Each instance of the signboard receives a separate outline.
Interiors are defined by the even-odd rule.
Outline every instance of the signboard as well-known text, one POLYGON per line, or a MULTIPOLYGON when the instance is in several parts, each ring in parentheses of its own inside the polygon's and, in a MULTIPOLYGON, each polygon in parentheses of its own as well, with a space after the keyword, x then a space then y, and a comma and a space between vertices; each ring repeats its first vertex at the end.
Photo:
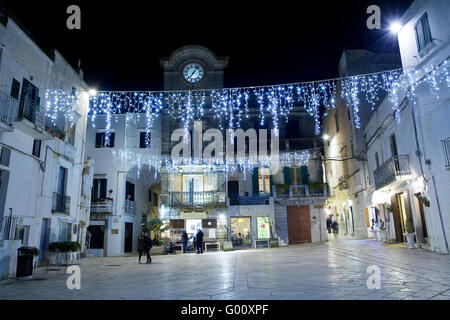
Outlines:
POLYGON ((182 212, 181 215, 181 219, 206 219, 206 213, 202 212, 198 213, 194 212, 186 212, 188 213, 182 212))
POLYGON ((111 234, 119 234, 119 230, 117 229, 112 229, 111 232, 111 234))
POLYGON ((269 239, 270 237, 270 227, 269 218, 267 217, 257 217, 257 227, 258 239, 269 239))
POLYGON ((212 239, 216 238, 216 229, 209 229, 209 238, 213 238, 212 239))

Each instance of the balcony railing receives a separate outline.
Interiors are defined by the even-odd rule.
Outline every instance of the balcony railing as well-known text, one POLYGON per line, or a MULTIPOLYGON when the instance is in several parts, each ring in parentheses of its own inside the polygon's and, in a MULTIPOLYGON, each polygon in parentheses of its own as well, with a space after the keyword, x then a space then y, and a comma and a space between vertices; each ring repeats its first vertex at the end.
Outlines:
POLYGON ((321 183, 306 185, 291 185, 287 188, 279 188, 278 191, 275 185, 273 188, 273 193, 275 198, 287 198, 310 197, 321 197, 325 196, 327 192, 326 189, 326 185, 321 183))
POLYGON ((441 141, 443 146, 444 157, 445 161, 445 165, 448 171, 449 169, 450 171, 450 137, 441 141))
POLYGON ((52 211, 55 212, 59 213, 70 214, 70 206, 71 198, 68 196, 61 194, 55 192, 53 195, 53 202, 52 211))
POLYGON ((230 200, 230 205, 232 206, 245 205, 268 205, 270 202, 270 196, 239 196, 237 197, 231 197, 230 200))
POLYGON ((377 190, 397 180, 397 177, 406 176, 411 174, 410 165, 410 160, 408 155, 401 155, 399 156, 394 156, 385 162, 378 168, 374 171, 375 187, 377 190))
POLYGON ((34 124, 41 129, 45 129, 45 115, 46 109, 41 106, 37 104, 28 98, 23 98, 20 102, 19 108, 18 119, 20 120, 24 118, 28 120, 34 124))
POLYGON ((132 215, 135 216, 136 214, 136 203, 134 201, 126 200, 125 203, 124 209, 124 213, 128 215, 132 215))
POLYGON ((224 193, 211 191, 209 192, 171 192, 171 205, 175 207, 180 206, 201 206, 221 204, 225 203, 224 193))
POLYGON ((113 211, 113 201, 111 200, 93 200, 91 203, 91 213, 112 213, 113 211))
POLYGON ((0 92, 0 121, 6 123, 7 125, 11 125, 16 119, 18 115, 19 107, 19 102, 18 100, 3 92, 0 92))

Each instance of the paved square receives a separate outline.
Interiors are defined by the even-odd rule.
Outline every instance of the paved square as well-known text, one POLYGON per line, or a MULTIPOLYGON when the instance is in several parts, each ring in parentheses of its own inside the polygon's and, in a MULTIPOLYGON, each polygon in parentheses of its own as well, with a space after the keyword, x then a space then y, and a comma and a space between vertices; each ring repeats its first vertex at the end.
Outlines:
POLYGON ((272 299, 423 299, 450 299, 450 256, 430 252, 420 249, 411 250, 404 246, 385 244, 369 240, 350 240, 313 244, 297 245, 281 248, 212 253, 197 255, 154 256, 152 265, 137 264, 137 257, 86 258, 81 260, 81 290, 68 290, 66 283, 68 275, 64 267, 57 271, 52 267, 39 269, 39 273, 33 280, 27 281, 6 280, 0 282, 0 299, 85 299, 90 300, 113 299, 194 299, 253 299, 257 300, 272 299), (366 269, 372 265, 378 266, 381 271, 381 289, 367 289, 367 280, 370 275, 366 269))

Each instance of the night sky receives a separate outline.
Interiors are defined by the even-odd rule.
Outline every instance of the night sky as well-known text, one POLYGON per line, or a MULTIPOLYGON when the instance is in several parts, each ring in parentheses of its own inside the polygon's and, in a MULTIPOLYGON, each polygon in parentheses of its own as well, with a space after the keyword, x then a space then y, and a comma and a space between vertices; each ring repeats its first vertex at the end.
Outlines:
POLYGON ((48 1, 0 0, 34 35, 42 47, 58 49, 73 66, 81 58, 86 81, 89 86, 104 90, 161 90, 163 86, 163 73, 159 63, 160 58, 169 56, 175 49, 188 44, 202 45, 214 51, 217 56, 229 56, 229 67, 225 73, 225 87, 231 87, 276 84, 331 78, 336 76, 339 59, 343 49, 365 49, 377 52, 394 52, 398 50, 396 39, 388 30, 389 22, 400 18, 413 0, 309 1, 231 1, 209 1, 205 2, 183 1, 93 1, 48 1), (82 14, 82 30, 68 30, 66 26, 66 8, 72 4, 80 5, 82 14), (366 21, 369 16, 366 12, 367 7, 374 4, 381 6, 382 30, 367 30, 366 21))

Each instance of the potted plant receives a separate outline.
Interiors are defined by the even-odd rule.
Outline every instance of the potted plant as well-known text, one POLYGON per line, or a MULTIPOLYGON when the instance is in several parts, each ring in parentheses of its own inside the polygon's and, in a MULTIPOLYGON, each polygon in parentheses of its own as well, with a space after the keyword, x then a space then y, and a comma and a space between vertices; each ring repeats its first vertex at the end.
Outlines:
POLYGON ((54 242, 49 245, 49 250, 57 255, 57 258, 58 264, 64 264, 64 262, 67 266, 70 262, 69 255, 71 255, 76 252, 80 252, 81 246, 78 242, 64 241, 66 242, 54 242))
POLYGON ((419 201, 421 201, 424 206, 429 207, 430 207, 430 203, 428 199, 426 198, 427 197, 421 194, 418 194, 417 197, 419 201))
POLYGON ((288 184, 277 184, 276 187, 276 192, 278 197, 283 196, 287 196, 289 195, 289 191, 290 185, 288 184))
POLYGON ((416 248, 415 244, 415 240, 416 232, 412 231, 414 230, 413 223, 411 218, 409 218, 406 225, 405 226, 405 230, 406 232, 402 234, 406 237, 409 250, 410 249, 414 249, 416 248))
POLYGON ((170 229, 168 225, 164 226, 164 224, 162 220, 158 218, 152 218, 143 229, 144 232, 153 232, 154 237, 152 240, 152 246, 153 244, 152 250, 153 252, 158 254, 163 252, 164 245, 164 241, 161 238, 161 234, 166 231, 170 229))
POLYGON ((383 242, 387 242, 388 241, 388 237, 385 223, 383 220, 380 220, 380 232, 382 236, 382 240, 383 242))

